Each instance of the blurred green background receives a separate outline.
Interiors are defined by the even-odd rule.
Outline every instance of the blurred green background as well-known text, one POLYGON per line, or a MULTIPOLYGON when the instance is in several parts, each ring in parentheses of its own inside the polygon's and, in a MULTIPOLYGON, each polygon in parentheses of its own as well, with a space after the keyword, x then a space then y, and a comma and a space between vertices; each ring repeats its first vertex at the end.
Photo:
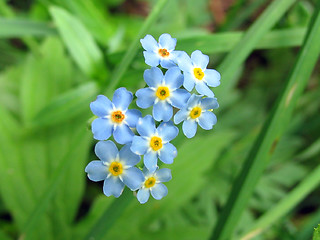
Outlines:
POLYGON ((0 0, 0 229, 0 239, 178 239, 189 240, 208 239, 282 239, 311 239, 314 227, 320 222, 320 172, 319 168, 320 146, 320 87, 319 48, 320 24, 317 0, 294 1, 290 0, 89 0, 0 0), (222 73, 221 86, 213 89, 221 106, 217 112, 218 122, 212 131, 198 130, 196 137, 190 140, 181 134, 174 141, 179 153, 173 164, 166 167, 172 168, 173 179, 167 185, 169 194, 159 202, 151 198, 147 204, 140 205, 130 192, 117 199, 102 194, 102 183, 93 183, 87 179, 84 169, 88 162, 97 158, 92 151, 95 143, 87 121, 93 116, 88 105, 101 93, 110 97, 116 88, 122 86, 133 92, 144 86, 143 71, 149 67, 145 64, 139 39, 150 33, 157 39, 162 33, 169 33, 178 40, 176 49, 190 53, 198 49, 210 56, 210 68, 218 69, 222 73))

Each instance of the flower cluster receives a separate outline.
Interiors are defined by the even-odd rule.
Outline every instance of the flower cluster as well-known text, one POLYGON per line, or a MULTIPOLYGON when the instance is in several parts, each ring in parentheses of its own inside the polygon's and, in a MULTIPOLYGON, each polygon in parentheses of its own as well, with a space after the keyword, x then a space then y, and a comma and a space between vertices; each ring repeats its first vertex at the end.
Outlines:
POLYGON ((128 109, 133 100, 133 94, 123 87, 115 90, 112 101, 105 96, 100 95, 89 105, 92 111, 97 117, 92 123, 93 138, 100 141, 95 145, 95 153, 100 160, 91 161, 85 169, 89 179, 93 181, 104 181, 103 190, 105 195, 119 197, 126 185, 131 191, 137 191, 137 199, 142 204, 147 202, 151 192, 152 197, 159 200, 168 194, 168 188, 161 182, 168 182, 172 178, 170 168, 159 168, 158 160, 165 164, 172 164, 177 154, 177 149, 170 141, 177 137, 179 130, 175 125, 182 123, 182 130, 187 139, 195 136, 198 125, 205 130, 211 130, 218 120, 212 110, 219 107, 217 100, 210 88, 220 86, 220 74, 215 70, 207 68, 210 58, 197 49, 190 56, 184 52, 175 50, 176 40, 168 34, 162 34, 157 42, 150 34, 140 40, 144 51, 145 62, 152 68, 145 70, 143 77, 148 87, 140 89, 136 92, 136 105, 142 109, 152 108, 151 115, 142 116, 141 112, 136 109, 128 109), (123 147, 119 150, 114 142, 110 138, 123 147), (140 158, 143 157, 143 166, 140 158))

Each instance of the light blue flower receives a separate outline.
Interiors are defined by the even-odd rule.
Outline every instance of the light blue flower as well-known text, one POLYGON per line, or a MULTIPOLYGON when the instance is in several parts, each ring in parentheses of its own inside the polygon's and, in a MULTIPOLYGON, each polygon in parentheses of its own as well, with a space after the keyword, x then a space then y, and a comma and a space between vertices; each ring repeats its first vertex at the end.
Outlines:
POLYGON ((91 102, 90 106, 92 113, 99 117, 92 122, 92 130, 95 139, 100 140, 106 140, 113 134, 115 141, 121 144, 125 144, 131 142, 134 135, 130 128, 135 128, 138 120, 141 116, 141 111, 134 109, 128 109, 128 107, 132 101, 133 97, 132 93, 126 90, 126 88, 118 88, 114 93, 113 97, 112 102, 106 97, 100 94, 95 101, 91 102))
POLYGON ((139 155, 144 155, 144 164, 147 169, 151 172, 155 171, 157 167, 157 159, 159 159, 166 164, 171 164, 176 156, 177 154, 177 149, 169 142, 176 137, 179 131, 177 127, 174 126, 172 122, 162 122, 156 129, 155 125, 154 120, 149 114, 143 118, 140 118, 137 124, 137 130, 140 136, 134 136, 132 141, 131 150, 135 153, 139 155))
POLYGON ((112 141, 108 140, 109 141, 100 141, 96 144, 95 149, 96 154, 100 160, 92 161, 86 166, 85 171, 87 174, 89 179, 93 181, 103 181, 104 179, 103 191, 106 196, 112 196, 119 197, 123 191, 125 185, 133 191, 139 189, 142 185, 144 181, 144 177, 142 171, 135 167, 134 167, 140 160, 140 156, 133 153, 130 149, 130 144, 125 145, 119 152, 116 146, 112 141))
POLYGON ((178 67, 174 67, 167 70, 164 76, 161 70, 155 66, 150 69, 145 70, 144 74, 144 78, 149 87, 147 88, 140 89, 136 92, 137 100, 136 105, 142 108, 147 108, 153 105, 153 116, 155 120, 160 121, 162 120, 166 122, 170 120, 173 114, 173 106, 180 109, 185 106, 187 101, 190 96, 190 93, 183 89, 178 89, 182 86, 183 80, 183 75, 178 67))
POLYGON ((221 77, 219 72, 215 70, 211 69, 206 69, 209 62, 209 57, 203 54, 198 49, 191 54, 191 58, 184 52, 180 53, 176 60, 180 69, 182 70, 184 75, 184 80, 183 85, 188 91, 192 91, 194 85, 198 93, 205 95, 209 97, 214 97, 213 93, 208 86, 212 87, 216 87, 220 85, 220 79, 221 77))
POLYGON ((142 183, 142 187, 138 190, 137 197, 138 201, 142 204, 146 203, 148 201, 150 194, 157 200, 159 200, 166 196, 168 192, 168 191, 167 187, 161 182, 166 182, 170 181, 172 177, 171 174, 171 170, 166 168, 161 169, 157 170, 154 172, 149 172, 149 171, 145 169, 144 172, 145 179, 143 185, 142 183))
POLYGON ((159 44, 151 35, 147 35, 142 39, 140 41, 142 45, 142 46, 146 51, 143 52, 145 59, 145 63, 152 67, 156 67, 160 64, 162 67, 167 69, 171 67, 176 66, 175 61, 175 59, 177 55, 180 51, 174 51, 176 44, 177 40, 176 39, 171 37, 169 34, 165 33, 166 34, 162 34, 159 38, 159 44))
POLYGON ((198 123, 202 129, 208 130, 212 129, 213 125, 215 125, 217 121, 215 114, 211 110, 219 107, 218 103, 216 98, 202 98, 202 96, 197 95, 193 94, 188 101, 186 107, 177 112, 174 117, 174 124, 178 124, 183 121, 182 129, 184 134, 189 138, 191 138, 195 136, 197 129, 197 125, 198 123))

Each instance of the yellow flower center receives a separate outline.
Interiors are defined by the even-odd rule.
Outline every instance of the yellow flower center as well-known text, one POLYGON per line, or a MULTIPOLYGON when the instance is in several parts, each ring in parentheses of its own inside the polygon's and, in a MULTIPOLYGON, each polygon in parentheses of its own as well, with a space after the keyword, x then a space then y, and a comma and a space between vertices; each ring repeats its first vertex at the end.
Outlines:
POLYGON ((168 97, 169 97, 170 93, 169 88, 165 86, 162 86, 158 87, 158 88, 156 92, 156 95, 159 99, 164 100, 168 97))
POLYGON ((156 179, 153 177, 149 177, 149 178, 145 180, 144 185, 146 188, 150 188, 154 186, 156 182, 156 179))
POLYGON ((151 138, 150 143, 150 147, 155 151, 156 151, 162 148, 162 139, 158 137, 155 136, 151 138))
POLYGON ((109 167, 109 169, 110 173, 114 176, 117 176, 123 173, 123 167, 121 163, 119 162, 112 162, 109 167))
POLYGON ((164 58, 169 56, 171 54, 166 50, 168 49, 166 49, 162 48, 164 49, 160 49, 159 48, 158 53, 161 57, 165 57, 164 58))
POLYGON ((192 119, 196 119, 196 118, 200 117, 202 110, 200 107, 194 107, 190 112, 190 116, 192 119))
POLYGON ((195 78, 199 79, 197 80, 202 80, 204 76, 204 74, 201 68, 194 68, 194 74, 195 78))
POLYGON ((120 110, 116 111, 113 111, 111 115, 111 120, 115 123, 120 123, 124 120, 125 116, 120 110))

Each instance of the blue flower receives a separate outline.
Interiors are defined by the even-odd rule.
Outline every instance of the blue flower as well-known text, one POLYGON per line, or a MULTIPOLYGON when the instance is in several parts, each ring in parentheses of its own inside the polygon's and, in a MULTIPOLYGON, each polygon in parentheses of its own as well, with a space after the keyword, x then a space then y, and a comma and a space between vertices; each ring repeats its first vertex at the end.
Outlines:
POLYGON ((145 59, 145 63, 152 67, 156 67, 160 64, 162 67, 167 69, 171 67, 176 66, 175 61, 175 59, 177 55, 180 51, 174 51, 176 44, 176 39, 171 37, 169 34, 165 33, 166 34, 162 34, 159 38, 159 44, 151 35, 147 35, 142 39, 140 41, 142 45, 142 46, 146 51, 143 52, 145 59))
POLYGON ((153 116, 155 120, 160 121, 162 120, 166 122, 170 120, 173 114, 173 110, 172 106, 180 109, 185 106, 187 101, 190 96, 190 93, 183 89, 178 89, 182 86, 183 80, 183 76, 179 68, 177 67, 170 68, 164 75, 160 69, 156 67, 151 67, 153 68, 145 70, 144 74, 144 78, 149 87, 148 88, 140 89, 136 92, 137 100, 136 105, 142 108, 147 108, 153 105, 153 116))
POLYGON ((176 137, 179 131, 177 127, 174 126, 172 122, 162 122, 156 130, 155 124, 153 119, 149 114, 143 118, 140 118, 137 124, 137 130, 140 136, 134 136, 132 143, 131 150, 135 153, 139 155, 144 155, 144 164, 147 169, 151 172, 155 171, 157 167, 157 161, 158 157, 163 162, 167 164, 171 164, 176 156, 177 152, 176 148, 169 142, 176 137))
POLYGON ((191 58, 186 54, 188 53, 182 52, 177 58, 177 62, 179 67, 183 72, 184 76, 184 80, 183 85, 188 91, 192 91, 194 85, 198 93, 205 95, 209 97, 214 97, 213 93, 208 86, 212 87, 216 87, 220 85, 220 77, 221 79, 220 73, 215 70, 211 69, 206 69, 209 62, 209 57, 203 54, 198 49, 191 54, 191 58))
POLYGON ((141 188, 139 190, 137 194, 137 198, 140 203, 143 204, 147 202, 149 198, 150 194, 157 200, 159 200, 166 196, 168 192, 167 187, 161 182, 166 182, 170 181, 172 177, 171 174, 171 170, 166 168, 165 168, 157 170, 153 173, 146 170, 144 172, 145 179, 143 184, 141 188))
POLYGON ((113 97, 112 102, 106 97, 100 94, 95 101, 91 102, 90 106, 92 113, 99 117, 92 122, 92 130, 95 139, 100 140, 106 140, 113 134, 115 141, 121 144, 125 144, 131 142, 134 135, 130 128, 135 128, 138 120, 141 116, 141 111, 134 109, 128 109, 128 107, 132 101, 133 97, 132 93, 126 90, 126 88, 118 88, 114 93, 113 97))
POLYGON ((130 144, 125 145, 119 152, 116 146, 112 141, 108 140, 109 141, 101 141, 96 144, 95 149, 96 154, 100 160, 92 161, 86 166, 85 171, 87 174, 89 179, 93 181, 100 181, 104 180, 103 191, 106 196, 112 196, 119 197, 123 190, 125 185, 133 191, 139 189, 142 185, 144 181, 144 177, 142 171, 135 167, 132 166, 136 165, 140 160, 140 156, 133 153, 130 149, 130 144))
POLYGON ((191 138, 195 136, 197 129, 197 122, 202 129, 208 130, 212 129, 213 125, 215 125, 217 121, 216 115, 210 111, 219 107, 218 103, 216 98, 202 98, 202 96, 196 95, 193 94, 188 101, 187 106, 175 114, 174 119, 174 124, 178 124, 183 121, 182 129, 184 134, 189 138, 191 138))

